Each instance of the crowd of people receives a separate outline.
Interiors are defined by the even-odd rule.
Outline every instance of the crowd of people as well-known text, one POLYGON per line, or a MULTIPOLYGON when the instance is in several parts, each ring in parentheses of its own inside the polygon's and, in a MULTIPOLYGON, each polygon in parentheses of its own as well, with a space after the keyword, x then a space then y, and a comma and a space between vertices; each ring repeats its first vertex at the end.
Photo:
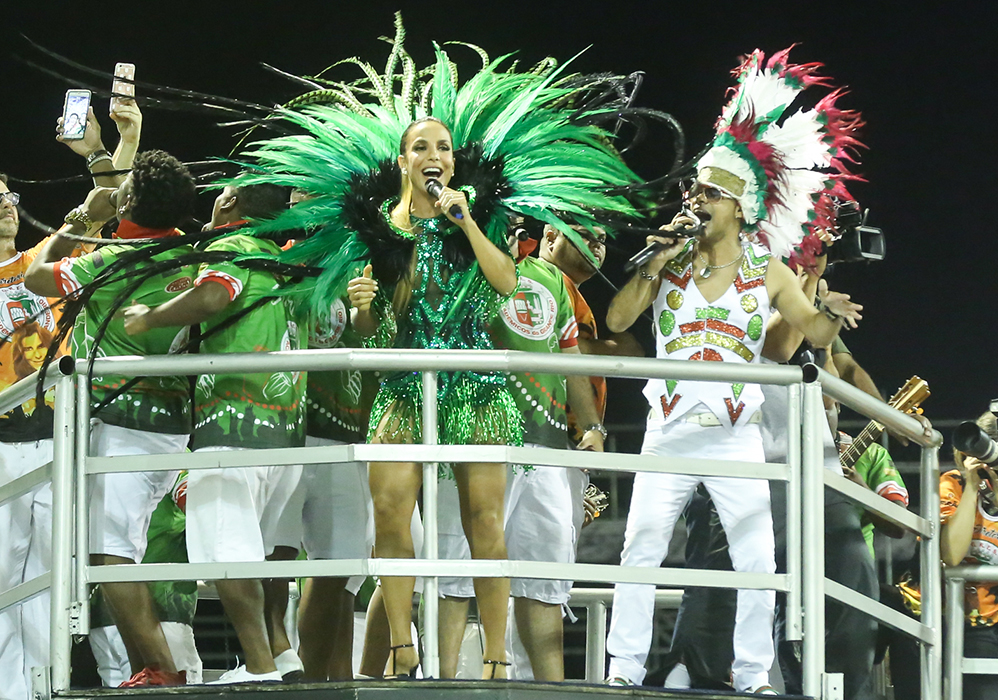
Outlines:
MULTIPOLYGON (((746 59, 712 145, 693 165, 679 214, 646 242, 657 247, 612 300, 604 325, 598 323, 578 288, 602 266, 613 214, 637 213, 613 188, 638 183, 595 124, 571 132, 566 97, 538 76, 481 72, 473 118, 459 111, 475 103, 439 74, 433 84, 433 110, 354 110, 334 105, 284 116, 303 133, 265 141, 244 173, 222 185, 203 232, 184 234, 197 200, 195 180, 181 162, 161 150, 139 151, 142 115, 133 99, 115 99, 110 115, 121 136, 114 154, 107 151, 92 109, 82 140, 61 140, 84 159, 95 185, 56 233, 28 250, 16 250, 19 197, 0 176, 2 388, 24 378, 64 351, 77 358, 193 352, 220 354, 319 348, 505 349, 529 352, 644 356, 628 329, 651 309, 658 359, 744 363, 787 362, 802 343, 822 353, 824 366, 881 398, 837 335, 861 319, 861 305, 819 284, 834 228, 832 197, 844 198, 859 116, 836 107, 834 97, 778 122, 801 90, 824 83, 815 64, 800 66, 757 52, 746 59), (541 240, 519 235, 523 216, 543 223, 541 240)), ((266 466, 253 459, 253 449, 370 443, 404 445, 422 441, 422 385, 418 372, 346 370, 202 375, 198 377, 92 377, 92 456, 176 454, 176 471, 105 473, 88 482, 91 563, 122 566, 142 561, 239 562, 295 559, 414 558, 420 551, 422 464, 404 461, 266 466), (250 452, 225 460, 240 467, 183 469, 187 452, 250 452)), ((583 469, 466 462, 441 466, 439 557, 574 562, 579 531, 596 514, 583 469)), ((674 526, 686 507, 689 565, 773 574, 784 565, 782 494, 762 480, 639 472, 634 481, 621 565, 659 568, 668 552, 674 526)), ((460 372, 440 373, 438 434, 441 444, 533 446, 603 451, 606 381, 540 372, 460 372)), ((315 578, 304 582, 296 648, 285 630, 286 580, 225 579, 214 582, 245 661, 215 683, 352 679, 353 609, 361 578, 315 578)), ((440 580, 440 675, 454 678, 470 599, 476 599, 483 632, 482 677, 564 681, 563 620, 572 581, 470 577, 440 580)), ((654 378, 644 388, 650 410, 642 455, 776 463, 787 457, 787 394, 781 388, 654 378)), ((779 608, 774 591, 688 591, 674 640, 671 685, 776 694, 768 677, 778 652, 787 690, 801 692, 797 653, 773 631, 779 608)), ((94 607, 91 641, 105 684, 127 688, 201 683, 202 671, 191 629, 197 597, 192 583, 104 583, 94 607)), ((370 604, 360 675, 413 676, 421 660, 412 624, 416 577, 383 576, 370 604)), ((51 566, 51 490, 45 486, 0 507, 0 588, 7 590, 51 566)), ((652 640, 654 585, 618 584, 607 643, 609 685, 641 685, 652 640)), ((0 615, 0 698, 29 698, 31 668, 47 665, 48 598, 44 594, 0 615)), ((869 529, 850 501, 826 498, 829 576, 867 595, 878 596, 869 529)), ((52 395, 16 407, 0 420, 0 485, 52 460, 52 395)), ((845 606, 829 617, 828 670, 845 672, 847 698, 871 698, 877 626, 845 606)), ((960 471, 944 475, 944 554, 949 564, 980 553, 982 511, 960 497, 966 487, 993 501, 979 464, 956 455, 960 471)), ((907 492, 888 455, 870 451, 843 472, 887 498, 906 506, 907 492)), ((994 591, 982 586, 972 622, 982 650, 993 644, 994 591)), ((826 438, 826 468, 843 474, 831 425, 826 438)))

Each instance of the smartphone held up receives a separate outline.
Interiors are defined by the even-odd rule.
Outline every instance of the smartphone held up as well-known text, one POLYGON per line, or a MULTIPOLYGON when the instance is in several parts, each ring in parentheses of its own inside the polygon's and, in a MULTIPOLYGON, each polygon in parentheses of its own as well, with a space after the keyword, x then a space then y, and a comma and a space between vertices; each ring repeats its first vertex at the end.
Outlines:
POLYGON ((130 63, 124 63, 120 62, 115 65, 114 74, 114 80, 112 85, 111 108, 112 110, 125 99, 133 99, 135 95, 135 87, 134 83, 135 71, 135 65, 130 63))
POLYGON ((86 132, 87 118, 92 96, 90 90, 80 89, 71 89, 66 92, 62 120, 62 140, 78 140, 83 138, 86 132))

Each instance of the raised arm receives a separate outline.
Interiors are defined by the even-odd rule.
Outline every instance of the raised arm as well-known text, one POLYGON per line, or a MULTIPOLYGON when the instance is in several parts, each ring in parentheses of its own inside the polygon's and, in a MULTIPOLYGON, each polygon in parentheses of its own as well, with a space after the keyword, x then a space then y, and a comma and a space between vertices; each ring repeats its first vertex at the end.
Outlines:
POLYGON ((115 189, 96 187, 89 193, 84 203, 68 214, 66 222, 55 235, 50 236, 25 273, 24 284, 31 292, 48 297, 58 297, 62 295, 59 284, 55 276, 56 264, 64 258, 71 256, 79 244, 75 241, 59 234, 66 233, 78 236, 97 236, 103 224, 114 216, 116 210, 111 202, 111 195, 115 189))
POLYGON ((56 140, 66 145, 75 153, 86 159, 87 167, 93 178, 94 186, 99 187, 116 187, 119 183, 118 179, 110 175, 101 175, 116 169, 103 143, 101 135, 101 129, 92 107, 88 109, 86 130, 82 139, 64 140, 63 135, 63 120, 61 116, 57 119, 56 130, 56 140))
MULTIPOLYGON (((118 145, 112 158, 114 169, 119 170, 126 170, 131 168, 140 143, 142 122, 142 114, 134 99, 122 98, 112 102, 113 106, 110 112, 110 117, 116 123, 120 137, 118 145)), ((118 177, 118 185, 124 179, 125 174, 118 177)))
POLYGON ((979 467, 984 466, 974 458, 967 458, 961 471, 965 474, 965 482, 960 500, 955 509, 941 528, 940 547, 941 558, 947 566, 958 566, 967 555, 972 541, 977 508, 977 495, 981 480, 979 467))
POLYGON ((614 297, 610 304, 607 315, 607 327, 613 333, 622 333, 632 326, 642 313, 657 296, 661 283, 660 274, 666 263, 677 256, 684 248, 689 239, 678 236, 671 236, 667 234, 681 224, 695 223, 680 213, 671 224, 660 228, 665 233, 661 236, 648 236, 645 244, 662 243, 665 247, 642 267, 635 274, 614 297))
POLYGON ((780 313, 782 318, 814 345, 820 347, 830 345, 845 322, 852 328, 858 327, 856 321, 862 319, 860 312, 863 307, 850 301, 849 295, 833 292, 829 292, 823 300, 826 311, 816 309, 801 289, 797 277, 786 265, 776 258, 772 258, 768 265, 766 279, 767 290, 773 305, 780 313))
POLYGON ((513 293, 517 286, 516 266, 512 257, 489 240, 471 217, 466 197, 463 192, 445 187, 441 193, 437 204, 451 222, 457 225, 467 236, 483 274, 491 286, 502 295, 507 296, 513 293), (459 219, 450 214, 450 208, 456 204, 460 209, 463 216, 459 219))

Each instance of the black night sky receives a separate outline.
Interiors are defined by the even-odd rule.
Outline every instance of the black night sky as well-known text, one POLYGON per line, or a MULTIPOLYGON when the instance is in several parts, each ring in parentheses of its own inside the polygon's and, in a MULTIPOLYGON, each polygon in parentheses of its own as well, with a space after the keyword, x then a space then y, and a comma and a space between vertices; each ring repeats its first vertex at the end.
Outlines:
MULTIPOLYGON (((271 104, 298 94, 300 88, 259 68, 263 61, 297 74, 313 74, 340 59, 356 55, 382 68, 390 48, 377 37, 393 33, 393 11, 404 11, 408 50, 422 66, 432 58, 430 41, 460 40, 480 45, 494 57, 515 50, 526 65, 550 55, 563 60, 590 46, 574 66, 580 71, 647 72, 639 103, 672 113, 686 129, 690 156, 708 141, 739 55, 758 47, 770 53, 796 42, 794 62, 822 61, 837 83, 852 89, 841 105, 861 109, 868 124, 862 136, 869 147, 859 171, 869 180, 850 188, 888 237, 888 259, 878 264, 839 266, 829 280, 833 289, 850 293, 867 308, 861 328, 844 339, 881 388, 890 393, 914 373, 928 380, 934 394, 926 406, 929 418, 963 418, 979 413, 998 392, 992 344, 995 338, 996 139, 993 131, 996 52, 985 3, 944 4, 933 11, 915 10, 916 3, 757 3, 497 2, 490 3, 276 2, 29 3, 22 0, 4 5, 0 72, 3 89, 1 170, 25 180, 55 178, 84 173, 83 161, 53 139, 66 85, 18 62, 14 56, 42 60, 19 36, 19 32, 88 66, 110 71, 118 60, 137 64, 137 79, 271 104)), ((204 116, 146 109, 143 148, 162 148, 187 161, 228 154, 234 137, 204 116)), ((52 226, 85 197, 88 185, 27 185, 11 183, 28 211, 52 226)), ((663 138, 653 139, 628 162, 646 178, 663 173, 672 157, 663 138)), ((632 388, 614 385, 608 422, 639 418, 636 383, 632 388)), ((603 270, 621 284, 623 259, 642 245, 619 239, 603 270)), ((596 279, 583 288, 601 317, 610 290, 596 279)), ((455 47, 450 51, 469 75, 479 64, 474 53, 455 47)), ((118 138, 103 101, 96 103, 110 148, 118 138)), ((33 243, 41 234, 22 223, 22 247, 33 243)), ((334 76, 360 77, 356 67, 340 66, 334 76)), ((203 195, 198 216, 208 217, 212 197, 203 195)))

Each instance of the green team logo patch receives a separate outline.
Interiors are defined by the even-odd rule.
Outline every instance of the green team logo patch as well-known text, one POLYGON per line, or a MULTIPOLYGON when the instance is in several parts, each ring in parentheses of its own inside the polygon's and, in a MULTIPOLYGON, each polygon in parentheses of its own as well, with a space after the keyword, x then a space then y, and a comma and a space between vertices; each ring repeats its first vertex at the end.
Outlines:
POLYGON ((530 340, 545 340, 553 335, 557 314, 557 302, 552 293, 542 284, 525 276, 521 276, 517 291, 500 310, 500 314, 507 327, 515 333, 530 340))
POLYGON ((320 318, 315 321, 311 329, 309 340, 309 347, 322 348, 331 348, 336 347, 347 325, 349 315, 345 304, 342 299, 337 299, 331 306, 328 318, 320 318))

